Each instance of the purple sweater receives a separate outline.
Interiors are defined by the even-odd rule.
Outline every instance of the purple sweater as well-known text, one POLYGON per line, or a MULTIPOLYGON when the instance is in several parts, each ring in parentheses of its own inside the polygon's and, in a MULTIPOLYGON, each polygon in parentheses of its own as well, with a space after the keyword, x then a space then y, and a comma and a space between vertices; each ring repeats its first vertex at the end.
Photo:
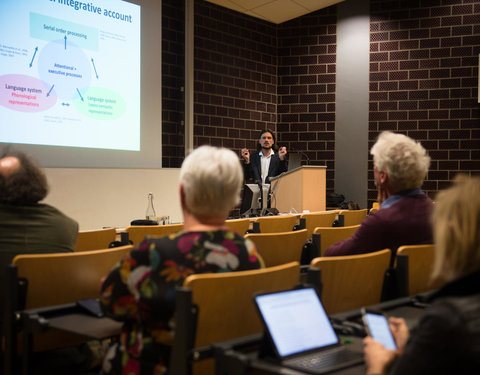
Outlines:
POLYGON ((357 231, 349 238, 333 245, 326 249, 324 256, 333 256, 352 255, 372 252, 388 248, 392 250, 394 255, 399 247, 404 245, 433 244, 433 238, 430 218, 433 206, 432 202, 429 197, 423 194, 408 196, 403 198, 390 207, 383 209, 371 214, 366 217, 357 231))

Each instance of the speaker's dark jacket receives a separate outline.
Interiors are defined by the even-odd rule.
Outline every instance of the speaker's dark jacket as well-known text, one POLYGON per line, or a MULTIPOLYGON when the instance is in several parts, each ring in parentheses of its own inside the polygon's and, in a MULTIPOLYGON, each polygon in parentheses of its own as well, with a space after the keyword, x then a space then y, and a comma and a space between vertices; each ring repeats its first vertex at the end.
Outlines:
MULTIPOLYGON (((261 165, 259 152, 256 152, 250 155, 250 164, 244 164, 244 175, 245 179, 252 179, 254 183, 259 180, 261 181, 261 165)), ((271 159, 268 174, 265 183, 268 184, 270 183, 270 177, 274 177, 279 175, 282 173, 287 171, 287 162, 286 158, 283 160, 280 159, 277 153, 276 153, 271 156, 271 159)))

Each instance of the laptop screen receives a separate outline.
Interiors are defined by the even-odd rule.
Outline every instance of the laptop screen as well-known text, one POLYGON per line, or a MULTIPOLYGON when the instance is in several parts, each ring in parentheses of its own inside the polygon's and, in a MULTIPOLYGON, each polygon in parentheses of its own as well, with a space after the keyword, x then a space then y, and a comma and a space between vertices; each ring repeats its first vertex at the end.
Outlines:
POLYGON ((291 171, 300 167, 301 166, 302 158, 302 154, 298 153, 289 153, 288 156, 288 171, 291 171))
POLYGON ((283 357, 325 347, 339 343, 338 337, 332 327, 325 311, 316 292, 313 288, 305 288, 261 295, 257 295, 254 299, 263 321, 276 349, 277 354, 283 357))

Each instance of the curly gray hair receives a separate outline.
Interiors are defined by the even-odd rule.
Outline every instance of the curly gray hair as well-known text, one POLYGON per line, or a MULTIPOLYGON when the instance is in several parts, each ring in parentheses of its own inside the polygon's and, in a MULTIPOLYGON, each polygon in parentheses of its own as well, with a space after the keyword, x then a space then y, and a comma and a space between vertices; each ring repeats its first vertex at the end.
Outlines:
POLYGON ((374 166, 380 171, 386 171, 391 184, 395 191, 399 191, 421 187, 428 171, 430 163, 430 158, 427 154, 425 149, 420 143, 404 135, 385 131, 380 134, 376 142, 370 152, 373 156, 374 166))

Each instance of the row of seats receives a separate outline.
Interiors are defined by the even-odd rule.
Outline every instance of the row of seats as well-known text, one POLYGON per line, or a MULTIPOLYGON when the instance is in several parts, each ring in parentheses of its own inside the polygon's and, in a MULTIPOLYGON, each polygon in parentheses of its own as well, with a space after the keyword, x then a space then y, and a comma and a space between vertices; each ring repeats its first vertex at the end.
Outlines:
MULTIPOLYGON (((175 366, 186 366, 186 354, 190 349, 204 346, 216 342, 260 331, 260 324, 251 301, 252 293, 260 291, 270 291, 293 288, 300 281, 300 267, 298 262, 288 263, 259 270, 220 274, 202 274, 189 276, 185 281, 178 303, 179 312, 177 319, 186 319, 180 324, 177 320, 177 327, 183 327, 176 333, 173 353, 175 366), (184 308, 184 304, 190 305, 195 308, 184 308), (182 335, 187 335, 191 341, 186 340, 182 335), (189 341, 192 347, 185 347, 189 341), (179 356, 184 358, 179 362, 179 356)), ((25 302, 26 309, 76 301, 83 298, 94 298, 98 296, 99 281, 113 266, 122 257, 131 250, 132 246, 72 253, 29 255, 17 255, 13 261, 18 271, 18 276, 29 281, 25 302)), ((388 249, 368 254, 340 257, 318 257, 311 262, 311 270, 321 270, 317 285, 321 291, 321 297, 328 314, 332 314, 379 302, 385 273, 390 263, 391 252, 388 249)), ((425 281, 430 273, 432 259, 426 259, 427 254, 433 258, 433 245, 416 247, 412 246, 401 247, 398 251, 398 256, 409 259, 407 265, 411 272, 407 278, 410 282, 409 295, 432 288, 425 281), (419 276, 424 279, 425 286, 416 285, 419 276)), ((73 343, 64 337, 60 341, 57 336, 54 342, 42 342, 42 339, 35 339, 35 350, 51 349, 57 346, 73 343)), ((211 365, 203 365, 210 369, 200 373, 211 373, 211 365)))
POLYGON ((291 230, 297 223, 297 221, 303 222, 304 228, 307 229, 307 234, 309 238, 312 235, 315 228, 320 227, 331 227, 335 219, 340 217, 344 220, 341 226, 351 226, 360 224, 367 215, 368 211, 366 208, 362 210, 334 210, 311 213, 304 213, 300 215, 284 215, 260 217, 255 219, 255 222, 259 224, 259 232, 264 233, 286 232, 291 230))
MULTIPOLYGON (((251 239, 256 245, 265 262, 266 266, 272 266, 300 260, 304 245, 311 236, 316 237, 316 242, 318 249, 314 256, 322 256, 326 248, 333 244, 351 236, 360 225, 355 226, 337 227, 318 227, 313 230, 313 235, 309 235, 308 229, 304 229, 292 231, 265 233, 248 233, 244 236, 251 239)), ((113 228, 91 231, 80 232, 76 250, 77 252, 82 251, 94 250, 108 247, 109 244, 113 242, 117 234, 113 228)), ((128 238, 134 245, 139 243, 146 235, 157 236, 162 236, 177 232, 183 228, 183 224, 176 224, 174 225, 146 226, 138 226, 128 227, 124 230, 128 233, 128 238)), ((244 223, 239 221, 234 224, 240 224, 246 227, 244 223)))
MULTIPOLYGON (((291 288, 300 281, 300 267, 298 262, 302 247, 308 237, 308 229, 278 233, 255 233, 247 234, 256 244, 266 263, 267 269, 226 274, 193 275, 186 279, 183 290, 186 294, 179 293, 179 309, 184 312, 177 315, 177 325, 183 314, 185 320, 176 336, 172 355, 176 366, 188 366, 192 348, 256 332, 260 329, 257 315, 253 308, 250 289, 269 291, 291 288), (228 306, 248 305, 247 310, 252 308, 252 332, 249 324, 237 325, 238 321, 245 322, 245 314, 240 308, 241 315, 236 322, 226 321, 224 330, 221 326, 223 317, 228 309, 216 303, 224 303, 228 306), (213 301, 212 295, 219 291, 223 289, 225 296, 218 296, 220 301, 213 301), (277 272, 282 283, 271 278, 271 272, 277 272), (288 255, 286 248, 297 248, 295 255, 288 255), (270 286, 262 287, 263 283, 255 277, 265 278, 270 286), (203 286, 202 293, 194 287, 198 281, 203 286), (247 326, 247 330, 240 327, 239 333, 231 328, 237 326, 247 326), (210 318, 214 323, 200 323, 210 318), (182 303, 186 303, 190 308, 182 309, 182 303), (282 274, 283 270, 289 270, 288 274, 282 274), (204 335, 201 328, 206 326, 204 335), (182 335, 190 336, 189 341, 182 335), (215 329, 207 328, 214 324, 215 329), (207 333, 213 334, 210 338, 207 333)), ((132 246, 86 251, 89 245, 84 243, 84 249, 78 248, 76 253, 64 254, 18 255, 12 263, 18 267, 19 276, 27 278, 29 286, 25 301, 25 309, 98 297, 99 279, 107 273, 119 259, 131 250, 132 246), (55 276, 64 277, 72 283, 57 280, 55 276), (74 271, 70 270, 68 263, 73 263, 74 271), (50 294, 47 299, 41 294, 46 292, 50 294), (59 263, 52 259, 57 258, 59 263)), ((380 302, 384 277, 389 266, 391 254, 389 249, 373 253, 346 257, 314 258, 309 267, 320 271, 317 285, 321 291, 322 299, 328 314, 332 314, 380 302)), ((414 293, 423 291, 431 287, 419 288, 414 280, 416 276, 423 275, 424 283, 430 272, 425 272, 433 262, 424 259, 419 271, 414 271, 417 266, 411 262, 416 253, 410 248, 408 256, 402 257, 402 247, 398 251, 403 272, 407 272, 406 277, 397 279, 405 282, 403 291, 414 293)), ((60 344, 73 344, 78 342, 78 337, 73 341, 56 336, 53 340, 35 339, 35 350, 52 349, 60 344)), ((322 239, 329 237, 320 230, 325 229, 336 232, 344 230, 355 230, 359 225, 350 227, 313 229, 313 234, 320 233, 322 239)), ((184 228, 182 224, 175 226, 157 226, 175 232, 184 228)), ((212 373, 212 363, 198 366, 207 366, 205 370, 196 373, 212 373)), ((251 219, 238 219, 235 223, 249 224, 251 219)), ((430 253, 433 258, 433 246, 421 253, 430 253)), ((324 249, 330 245, 320 241, 320 248, 324 249)), ((185 372, 173 371, 180 374, 187 373, 188 369, 184 367, 185 372)), ((117 235, 110 229, 104 232, 117 235)), ((144 230, 153 230, 152 225, 144 230)), ((138 240, 145 236, 145 231, 138 240)))
MULTIPOLYGON (((12 262, 18 269, 18 276, 28 280, 28 291, 25 301, 25 308, 29 309, 69 302, 85 298, 94 298, 98 297, 100 279, 107 274, 120 259, 132 249, 132 245, 114 248, 71 253, 17 255, 12 262)), ((382 279, 390 261, 390 250, 385 250, 366 254, 337 257, 319 257, 312 260, 310 267, 322 269, 322 281, 332 284, 326 289, 329 293, 349 279, 367 280, 372 278, 379 279, 369 272, 377 270, 382 279), (356 272, 362 272, 363 276, 357 276, 356 272)), ((434 258, 434 245, 419 245, 417 246, 403 246, 398 249, 397 256, 403 268, 407 264, 410 284, 408 291, 409 295, 416 294, 439 285, 428 285, 434 258), (405 258, 410 259, 410 263, 405 262, 405 258)), ((354 295, 350 298, 343 293, 332 293, 340 299, 355 301, 354 295)), ((350 307, 330 307, 330 303, 325 302, 326 307, 331 309, 332 313, 347 309, 350 307)), ((267 264, 267 268, 292 262, 286 262, 275 264, 267 264)), ((358 293, 357 288, 352 284, 351 293, 358 293)), ((275 238, 276 234, 266 234, 267 239, 275 238)), ((305 230, 292 233, 304 235, 305 230)), ((249 236, 257 236, 261 234, 250 234, 249 236)), ((381 299, 378 295, 374 300, 381 299)), ((379 293, 371 293, 375 296, 379 293)))
MULTIPOLYGON (((245 233, 251 228, 252 223, 256 223, 257 228, 256 232, 267 233, 275 233, 292 231, 298 221, 304 220, 305 226, 307 230, 307 238, 311 237, 316 227, 332 227, 332 223, 340 214, 344 219, 344 226, 351 226, 360 224, 367 214, 367 209, 362 210, 338 210, 303 214, 298 217, 295 215, 282 215, 266 217, 261 217, 253 219, 248 218, 227 220, 226 225, 231 229, 236 231, 241 234, 245 233)), ((103 229, 84 231, 79 232, 76 247, 76 251, 82 251, 106 248, 117 239, 117 233, 115 228, 107 228, 103 229)), ((172 224, 168 225, 142 226, 138 225, 126 227, 124 231, 128 233, 128 238, 134 246, 137 244, 147 235, 162 236, 177 232, 183 229, 183 224, 172 224)))
MULTIPOLYGON (((117 239, 118 234, 115 228, 104 228, 104 229, 81 231, 78 234, 75 251, 80 251, 95 250, 109 247, 109 245, 117 239)), ((127 226, 124 230, 124 232, 128 233, 128 240, 134 245, 140 243, 147 235, 154 236, 164 236, 181 231, 183 228, 183 223, 178 224, 158 225, 141 225, 127 226)), ((249 229, 251 223, 250 219, 246 218, 247 219, 228 220, 227 224, 231 229, 243 234, 249 229)))

